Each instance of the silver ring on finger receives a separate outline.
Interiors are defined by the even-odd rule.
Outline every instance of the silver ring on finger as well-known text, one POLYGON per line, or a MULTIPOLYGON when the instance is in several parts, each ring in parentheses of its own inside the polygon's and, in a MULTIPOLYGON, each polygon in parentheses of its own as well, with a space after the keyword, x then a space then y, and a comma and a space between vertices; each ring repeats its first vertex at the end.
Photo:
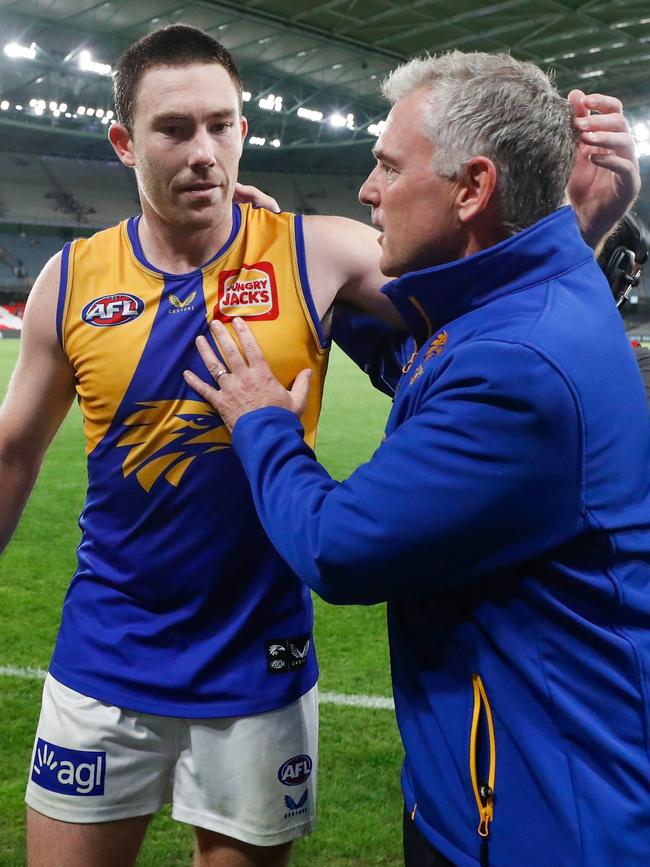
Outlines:
POLYGON ((215 375, 215 381, 218 383, 221 376, 228 373, 229 372, 226 368, 219 370, 215 375))

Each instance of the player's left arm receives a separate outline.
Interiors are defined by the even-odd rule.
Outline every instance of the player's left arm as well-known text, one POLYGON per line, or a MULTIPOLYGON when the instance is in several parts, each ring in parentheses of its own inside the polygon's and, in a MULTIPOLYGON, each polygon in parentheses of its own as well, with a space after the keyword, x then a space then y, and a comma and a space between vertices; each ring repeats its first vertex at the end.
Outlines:
POLYGON ((567 194, 576 212, 584 240, 595 249, 627 211, 638 196, 641 184, 639 166, 635 151, 635 145, 620 100, 604 94, 586 94, 578 89, 569 92, 568 99, 574 109, 575 125, 579 133, 577 156, 567 188, 567 194))

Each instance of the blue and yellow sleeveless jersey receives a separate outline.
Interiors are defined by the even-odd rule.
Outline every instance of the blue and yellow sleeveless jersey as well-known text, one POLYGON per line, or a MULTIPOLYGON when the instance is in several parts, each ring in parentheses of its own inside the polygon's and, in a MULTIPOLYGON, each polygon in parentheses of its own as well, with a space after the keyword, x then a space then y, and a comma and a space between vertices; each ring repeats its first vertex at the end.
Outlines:
POLYGON ((73 689, 119 707, 163 715, 201 717, 246 715, 284 706, 308 690, 317 680, 317 665, 311 636, 312 610, 309 594, 273 549, 257 519, 248 484, 220 416, 184 384, 183 371, 189 368, 205 378, 207 373, 194 344, 215 316, 227 323, 236 315, 246 318, 278 378, 287 386, 301 369, 309 366, 315 372, 305 421, 306 439, 313 446, 327 359, 327 346, 312 303, 306 272, 301 217, 233 206, 233 230, 226 244, 204 267, 185 275, 164 274, 147 262, 138 241, 137 218, 64 247, 57 319, 58 338, 73 367, 87 442, 89 492, 79 521, 82 533, 77 566, 63 606, 62 621, 51 665, 52 675, 73 689))

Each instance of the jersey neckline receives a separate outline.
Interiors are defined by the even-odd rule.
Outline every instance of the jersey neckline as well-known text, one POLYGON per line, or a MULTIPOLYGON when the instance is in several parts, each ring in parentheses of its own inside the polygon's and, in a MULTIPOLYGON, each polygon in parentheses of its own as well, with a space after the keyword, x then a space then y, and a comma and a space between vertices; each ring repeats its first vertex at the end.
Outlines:
POLYGON ((224 245, 204 264, 188 272, 177 274, 166 272, 149 262, 142 249, 138 233, 138 227, 142 214, 129 218, 127 222, 127 232, 133 253, 137 261, 148 270, 165 278, 166 281, 177 279, 186 279, 203 271, 210 266, 226 253, 233 243, 240 229, 242 221, 240 206, 233 202, 232 207, 232 227, 230 235, 224 245))

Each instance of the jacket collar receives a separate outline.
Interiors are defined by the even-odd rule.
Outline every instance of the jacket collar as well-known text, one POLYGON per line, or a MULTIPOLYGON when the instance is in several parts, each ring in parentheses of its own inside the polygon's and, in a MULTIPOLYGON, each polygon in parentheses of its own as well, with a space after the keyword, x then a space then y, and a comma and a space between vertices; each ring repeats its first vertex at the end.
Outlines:
POLYGON ((465 258, 428 269, 407 273, 385 285, 382 290, 396 306, 419 346, 441 327, 461 315, 507 295, 547 281, 592 258, 594 253, 582 240, 576 218, 572 208, 565 206, 519 233, 493 246, 465 258))

